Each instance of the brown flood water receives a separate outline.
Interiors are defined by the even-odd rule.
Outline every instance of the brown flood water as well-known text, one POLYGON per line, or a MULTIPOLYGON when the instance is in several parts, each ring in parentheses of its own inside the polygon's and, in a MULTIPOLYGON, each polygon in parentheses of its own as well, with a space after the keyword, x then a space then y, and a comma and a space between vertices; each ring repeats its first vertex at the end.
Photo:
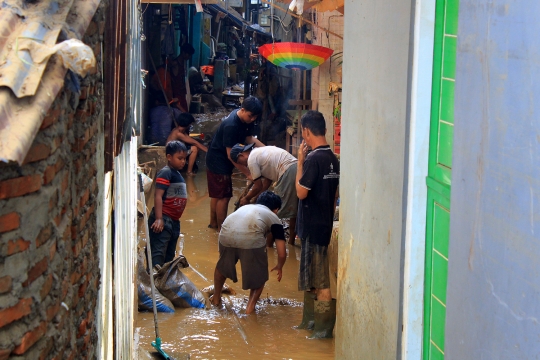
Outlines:
MULTIPOLYGON (((159 327, 164 350, 170 355, 174 354, 189 353, 192 359, 245 359, 257 357, 272 359, 334 359, 334 339, 316 340, 305 339, 311 332, 304 330, 297 330, 292 327, 301 322, 303 293, 297 290, 298 265, 300 254, 300 247, 287 245, 288 257, 283 269, 283 276, 281 283, 277 281, 275 272, 270 274, 270 278, 257 305, 255 314, 245 315, 245 307, 249 292, 241 289, 241 279, 240 264, 237 265, 239 279, 238 283, 226 282, 238 293, 234 295, 224 295, 222 308, 200 309, 189 308, 185 309, 177 308, 174 314, 158 313, 159 327)), ((191 267, 182 270, 199 289, 213 284, 213 272, 219 256, 217 231, 208 228, 210 200, 208 196, 206 181, 206 172, 203 166, 195 177, 186 178, 189 197, 186 209, 181 219, 181 232, 184 236, 183 241, 178 243, 178 252, 184 254, 191 267)), ((140 359, 149 358, 148 353, 154 351, 150 343, 156 339, 152 312, 138 312, 136 316, 136 334, 140 359)), ((231 200, 229 214, 234 208, 233 204, 245 183, 240 174, 233 175, 234 196, 231 200)), ((275 249, 268 249, 269 270, 277 264, 277 254, 275 249)), ((199 164, 204 164, 204 157, 200 156, 199 164)))

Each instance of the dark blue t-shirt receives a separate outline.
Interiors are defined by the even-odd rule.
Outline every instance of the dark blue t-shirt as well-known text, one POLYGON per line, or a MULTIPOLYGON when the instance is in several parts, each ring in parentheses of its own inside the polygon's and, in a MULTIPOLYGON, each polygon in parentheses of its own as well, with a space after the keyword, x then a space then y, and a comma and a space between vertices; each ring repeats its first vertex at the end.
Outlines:
POLYGON ((227 118, 222 121, 208 149, 206 160, 207 169, 216 174, 231 175, 234 166, 228 158, 226 149, 227 147, 231 148, 238 143, 244 144, 247 136, 254 136, 254 123, 249 124, 243 123, 237 115, 238 110, 234 110, 227 118))
POLYGON ((307 197, 299 202, 297 219, 297 233, 300 238, 305 239, 309 238, 310 243, 324 246, 328 246, 330 241, 333 223, 335 195, 338 187, 340 174, 339 163, 336 157, 328 145, 318 147, 309 153, 306 158, 303 165, 303 172, 299 185, 309 190, 307 197))

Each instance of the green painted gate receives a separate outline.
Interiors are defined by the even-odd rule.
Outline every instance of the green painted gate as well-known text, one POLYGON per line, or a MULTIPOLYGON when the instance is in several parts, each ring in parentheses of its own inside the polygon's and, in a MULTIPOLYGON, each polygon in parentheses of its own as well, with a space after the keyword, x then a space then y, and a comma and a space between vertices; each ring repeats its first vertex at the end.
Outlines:
POLYGON ((430 147, 427 183, 427 204, 425 282, 423 359, 444 359, 444 346, 446 311, 446 299, 448 264, 448 251, 450 216, 450 204, 454 110, 454 95, 458 13, 459 0, 436 0, 436 8, 433 73, 431 115, 430 130, 430 147))

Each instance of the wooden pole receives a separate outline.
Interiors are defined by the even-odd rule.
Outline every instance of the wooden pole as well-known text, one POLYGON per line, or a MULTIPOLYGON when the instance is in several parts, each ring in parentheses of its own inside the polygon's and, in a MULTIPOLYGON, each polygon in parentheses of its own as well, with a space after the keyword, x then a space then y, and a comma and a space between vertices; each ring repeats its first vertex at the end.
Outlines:
MULTIPOLYGON (((325 31, 326 32, 335 36, 343 40, 343 36, 340 35, 327 29, 312 22, 298 15, 291 12, 288 12, 291 16, 301 19, 301 21, 306 22, 325 31)), ((288 11, 287 10, 280 7, 267 0, 260 0, 263 2, 269 4, 269 5, 278 9, 282 11, 287 12, 288 11)))

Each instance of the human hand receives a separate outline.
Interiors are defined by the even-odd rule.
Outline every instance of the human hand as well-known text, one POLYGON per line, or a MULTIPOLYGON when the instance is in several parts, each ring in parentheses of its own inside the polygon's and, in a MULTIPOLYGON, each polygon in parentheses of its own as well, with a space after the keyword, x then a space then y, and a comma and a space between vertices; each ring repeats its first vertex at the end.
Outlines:
POLYGON ((240 206, 243 206, 249 204, 249 200, 245 197, 241 198, 239 202, 240 206))
POLYGON ((272 269, 271 270, 272 273, 275 269, 277 272, 277 278, 278 282, 280 282, 282 277, 282 268, 277 266, 277 265, 272 269))
POLYGON ((298 152, 298 161, 301 163, 303 163, 307 155, 308 150, 308 146, 305 142, 305 140, 303 140, 299 147, 298 152))
POLYGON ((162 232, 164 225, 163 220, 161 219, 156 219, 152 225, 151 224, 151 228, 155 233, 159 233, 162 232))

